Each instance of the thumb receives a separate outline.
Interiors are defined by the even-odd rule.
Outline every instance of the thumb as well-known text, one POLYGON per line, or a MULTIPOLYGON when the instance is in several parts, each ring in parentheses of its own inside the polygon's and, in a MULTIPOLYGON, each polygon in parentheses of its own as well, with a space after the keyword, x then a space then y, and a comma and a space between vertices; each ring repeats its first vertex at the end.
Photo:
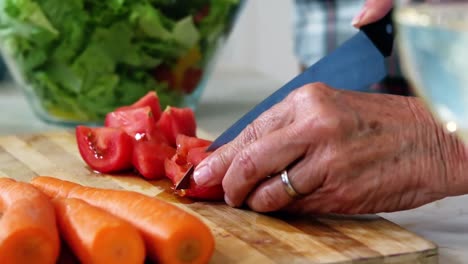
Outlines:
POLYGON ((392 7, 393 3, 393 0, 366 0, 364 6, 358 15, 353 18, 352 25, 357 28, 376 21, 385 16, 392 7))

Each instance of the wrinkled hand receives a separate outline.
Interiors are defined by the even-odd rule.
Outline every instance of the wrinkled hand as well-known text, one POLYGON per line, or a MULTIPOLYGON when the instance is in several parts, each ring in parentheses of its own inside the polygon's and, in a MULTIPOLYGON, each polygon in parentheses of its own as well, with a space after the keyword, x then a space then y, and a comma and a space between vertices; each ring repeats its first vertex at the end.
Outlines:
POLYGON ((316 82, 299 88, 282 101, 261 115, 234 140, 215 151, 196 168, 194 176, 197 183, 205 185, 222 184, 225 191, 225 201, 232 206, 248 205, 251 209, 261 212, 287 210, 299 213, 370 213, 394 211, 413 208, 446 196, 460 194, 466 191, 466 180, 462 181, 464 172, 467 168, 464 148, 454 136, 446 133, 436 123, 418 99, 389 95, 370 94, 337 90, 316 82), (287 194, 278 175, 283 169, 287 169, 291 182, 297 191, 305 196, 295 201, 287 194))

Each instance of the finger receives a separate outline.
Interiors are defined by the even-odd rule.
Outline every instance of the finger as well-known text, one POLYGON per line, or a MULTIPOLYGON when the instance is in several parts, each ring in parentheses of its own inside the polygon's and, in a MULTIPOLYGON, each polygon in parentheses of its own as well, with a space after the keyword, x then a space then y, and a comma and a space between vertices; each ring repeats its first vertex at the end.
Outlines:
POLYGON ((294 126, 287 127, 273 132, 265 136, 243 149, 236 155, 227 171, 222 183, 225 193, 225 201, 232 206, 238 206, 242 205, 247 195, 262 181, 268 176, 276 173, 282 170, 299 158, 306 152, 308 145, 304 143, 304 139, 298 136, 294 126))
POLYGON ((249 125, 231 142, 221 147, 200 163, 194 171, 194 179, 197 184, 203 186, 211 186, 221 184, 222 180, 235 156, 244 148, 265 135, 290 124, 293 120, 293 115, 289 113, 290 109, 289 104, 289 100, 286 100, 274 106, 269 110, 265 112, 249 125))
POLYGON ((359 28, 365 25, 376 21, 385 16, 389 12, 393 5, 393 0, 367 0, 359 14, 353 19, 352 24, 354 27, 359 28))
MULTIPOLYGON (((264 182, 251 193, 247 200, 247 204, 252 210, 260 212, 268 212, 277 211, 293 203, 294 204, 299 202, 303 199, 298 200, 291 197, 286 191, 284 183, 282 181, 279 175, 264 182)), ((322 185, 324 179, 321 175, 313 174, 313 159, 306 159, 299 162, 287 171, 290 183, 296 191, 306 199, 307 195, 313 192, 322 185)))

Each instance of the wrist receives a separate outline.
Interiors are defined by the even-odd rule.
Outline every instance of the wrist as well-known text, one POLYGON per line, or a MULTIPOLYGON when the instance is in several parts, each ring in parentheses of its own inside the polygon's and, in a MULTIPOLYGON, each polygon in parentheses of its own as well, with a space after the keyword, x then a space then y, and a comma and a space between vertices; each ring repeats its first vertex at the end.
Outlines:
POLYGON ((412 105, 412 108, 417 120, 426 126, 427 136, 430 142, 428 151, 433 155, 433 161, 436 167, 434 170, 440 175, 435 175, 439 181, 434 181, 434 177, 428 177, 429 182, 427 184, 432 187, 433 191, 443 197, 448 196, 454 196, 468 194, 468 147, 456 134, 447 130, 442 122, 436 119, 421 100, 416 98, 408 99, 412 105))

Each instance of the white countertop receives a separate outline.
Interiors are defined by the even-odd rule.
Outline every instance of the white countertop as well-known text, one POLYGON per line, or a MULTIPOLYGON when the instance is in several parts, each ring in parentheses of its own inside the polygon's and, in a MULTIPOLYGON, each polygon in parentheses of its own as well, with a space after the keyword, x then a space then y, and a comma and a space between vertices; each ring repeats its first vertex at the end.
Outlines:
MULTIPOLYGON (((447 263, 451 264, 468 263, 468 196, 461 196, 438 201, 419 208, 402 212, 380 215, 436 243, 439 247, 439 263, 447 263)), ((219 134, 257 103, 282 84, 258 74, 237 72, 215 72, 211 81, 209 81, 196 113, 198 125, 215 136, 219 134)), ((60 127, 44 123, 33 114, 21 91, 9 82, 2 82, 0 86, 0 135, 19 133, 27 133, 61 129, 60 127)))

